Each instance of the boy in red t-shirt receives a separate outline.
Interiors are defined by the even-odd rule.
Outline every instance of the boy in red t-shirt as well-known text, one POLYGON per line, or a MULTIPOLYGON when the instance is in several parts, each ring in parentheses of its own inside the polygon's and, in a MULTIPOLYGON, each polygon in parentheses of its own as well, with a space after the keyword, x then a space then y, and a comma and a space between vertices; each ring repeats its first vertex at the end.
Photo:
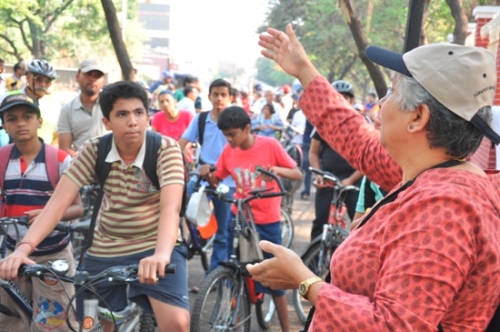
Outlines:
MULTIPOLYGON (((236 191, 233 198, 241 198, 246 196, 249 191, 270 187, 277 191, 277 186, 271 179, 264 176, 255 170, 258 165, 265 168, 279 176, 298 181, 302 175, 294 160, 290 157, 275 138, 258 136, 251 134, 251 123, 250 118, 244 109, 238 106, 232 106, 224 110, 219 116, 217 124, 225 136, 228 142, 217 162, 215 172, 210 174, 199 174, 203 176, 207 176, 210 183, 215 186, 230 174, 236 182, 236 191)), ((260 238, 281 245, 281 235, 280 224, 281 214, 280 210, 281 202, 281 197, 276 197, 250 201, 250 205, 260 238)), ((256 283, 256 291, 271 294, 276 305, 282 330, 288 332, 289 326, 286 297, 283 290, 273 290, 256 283)), ((272 258, 271 254, 264 252, 264 258, 272 258)), ((236 213, 236 207, 232 206, 232 214, 236 213)))

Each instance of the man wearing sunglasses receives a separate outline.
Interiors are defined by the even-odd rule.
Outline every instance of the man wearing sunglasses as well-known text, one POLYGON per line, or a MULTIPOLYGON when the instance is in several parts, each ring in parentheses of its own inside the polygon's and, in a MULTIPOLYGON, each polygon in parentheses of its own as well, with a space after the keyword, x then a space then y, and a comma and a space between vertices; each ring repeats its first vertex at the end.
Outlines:
POLYGON ((43 59, 33 59, 28 65, 26 69, 26 86, 19 91, 25 94, 33 99, 39 106, 41 113, 41 117, 43 121, 41 129, 38 130, 38 135, 42 138, 45 143, 57 146, 57 123, 61 107, 60 104, 44 96, 49 95, 49 89, 53 81, 57 76, 55 69, 50 63, 43 59))

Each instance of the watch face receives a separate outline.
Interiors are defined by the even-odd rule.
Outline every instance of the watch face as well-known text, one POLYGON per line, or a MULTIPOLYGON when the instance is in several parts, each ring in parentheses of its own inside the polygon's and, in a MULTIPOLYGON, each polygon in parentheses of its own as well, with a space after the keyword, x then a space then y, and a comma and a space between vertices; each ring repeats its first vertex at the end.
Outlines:
POLYGON ((303 283, 301 283, 299 287, 299 292, 301 295, 305 295, 307 292, 307 286, 303 283))

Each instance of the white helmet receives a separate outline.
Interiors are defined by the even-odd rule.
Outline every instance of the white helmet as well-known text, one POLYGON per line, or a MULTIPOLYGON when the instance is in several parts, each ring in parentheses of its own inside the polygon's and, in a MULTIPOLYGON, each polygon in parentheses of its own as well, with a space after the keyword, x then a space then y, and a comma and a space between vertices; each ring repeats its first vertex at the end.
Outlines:
POLYGON ((26 71, 30 73, 35 74, 43 75, 48 77, 52 80, 56 79, 57 75, 57 74, 55 70, 52 65, 45 60, 43 59, 35 59, 29 63, 27 67, 26 71))

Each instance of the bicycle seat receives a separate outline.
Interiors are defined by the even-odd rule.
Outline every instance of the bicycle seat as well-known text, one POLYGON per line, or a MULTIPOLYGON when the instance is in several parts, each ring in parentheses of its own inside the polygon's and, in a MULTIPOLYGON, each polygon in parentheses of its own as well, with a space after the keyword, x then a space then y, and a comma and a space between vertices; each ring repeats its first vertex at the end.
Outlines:
POLYGON ((272 187, 270 188, 257 189, 249 192, 248 194, 252 196, 258 195, 258 194, 271 191, 275 188, 272 187))
POLYGON ((73 223, 70 226, 70 231, 73 232, 83 233, 88 231, 90 226, 90 219, 88 219, 86 220, 81 222, 73 223))

